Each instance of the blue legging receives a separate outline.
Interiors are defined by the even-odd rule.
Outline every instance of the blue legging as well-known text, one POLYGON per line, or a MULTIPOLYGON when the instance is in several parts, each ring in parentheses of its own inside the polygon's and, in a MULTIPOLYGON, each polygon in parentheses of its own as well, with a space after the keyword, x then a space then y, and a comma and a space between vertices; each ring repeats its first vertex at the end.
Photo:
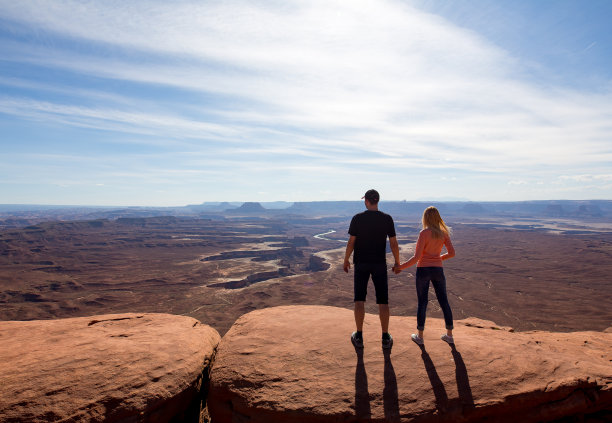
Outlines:
POLYGON ((416 286, 418 302, 417 317, 417 330, 424 330, 428 300, 429 283, 432 282, 436 295, 438 301, 443 312, 446 329, 453 329, 453 321, 452 312, 448 300, 446 290, 446 281, 442 267, 417 267, 416 276, 416 286))

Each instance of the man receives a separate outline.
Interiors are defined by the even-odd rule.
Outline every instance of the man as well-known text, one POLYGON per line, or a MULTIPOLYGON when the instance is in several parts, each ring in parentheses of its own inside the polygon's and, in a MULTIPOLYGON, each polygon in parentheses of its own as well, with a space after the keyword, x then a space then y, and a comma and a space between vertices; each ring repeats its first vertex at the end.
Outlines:
POLYGON ((375 289, 376 301, 379 306, 379 314, 382 331, 382 343, 383 349, 391 349, 393 341, 388 331, 390 313, 388 303, 388 281, 386 259, 386 244, 387 236, 395 261, 393 272, 399 273, 400 258, 399 249, 392 217, 378 210, 379 194, 375 189, 369 189, 364 196, 366 211, 355 215, 352 219, 349 229, 349 238, 346 250, 343 267, 347 274, 350 267, 350 257, 354 250, 353 262, 355 267, 354 272, 354 312, 357 331, 351 335, 351 341, 356 348, 363 348, 363 337, 362 332, 365 313, 365 303, 368 282, 371 275, 375 289))

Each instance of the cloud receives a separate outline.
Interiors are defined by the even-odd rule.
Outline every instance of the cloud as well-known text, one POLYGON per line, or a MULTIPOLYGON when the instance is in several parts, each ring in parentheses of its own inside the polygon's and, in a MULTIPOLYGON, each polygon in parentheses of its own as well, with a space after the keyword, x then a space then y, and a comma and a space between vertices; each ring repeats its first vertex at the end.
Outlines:
POLYGON ((565 181, 581 182, 585 182, 602 181, 600 182, 612 181, 612 174, 595 174, 597 175, 589 174, 584 174, 580 175, 563 175, 559 177, 560 180, 565 181))
POLYGON ((115 131, 127 133, 136 133, 154 135, 179 135, 184 138, 222 138, 230 141, 238 132, 233 128, 226 126, 212 123, 186 119, 166 113, 167 114, 159 115, 107 108, 94 108, 75 105, 67 105, 49 102, 17 99, 8 97, 0 97, 0 112, 36 120, 49 120, 67 125, 115 131))
MULTIPOLYGON (((425 172, 457 170, 479 174, 504 174, 515 187, 523 184, 522 175, 554 178, 564 173, 604 175, 612 157, 609 145, 612 117, 611 93, 585 93, 566 88, 545 87, 526 78, 524 65, 497 46, 478 35, 397 0, 314 0, 289 2, 212 1, 204 2, 110 1, 104 2, 60 1, 2 2, 2 16, 20 36, 1 42, 6 61, 42 69, 52 69, 95 80, 95 85, 72 87, 69 82, 50 83, 19 79, 24 94, 0 97, 0 113, 31 120, 131 135, 177 146, 171 168, 208 163, 217 169, 270 167, 342 175, 353 167, 372 175, 419 169, 425 172), (117 81, 131 89, 108 92, 106 81, 117 81), (41 90, 63 94, 61 98, 31 94, 41 90), (154 97, 147 90, 160 91, 154 97)), ((15 78, 2 77, 0 83, 10 85, 15 78)))

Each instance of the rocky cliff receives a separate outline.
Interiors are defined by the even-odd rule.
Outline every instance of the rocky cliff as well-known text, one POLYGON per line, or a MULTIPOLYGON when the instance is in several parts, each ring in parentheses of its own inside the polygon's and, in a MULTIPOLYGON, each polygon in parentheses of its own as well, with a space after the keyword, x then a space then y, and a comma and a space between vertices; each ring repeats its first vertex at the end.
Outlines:
POLYGON ((520 422, 573 421, 601 422, 612 421, 612 331, 561 333, 516 331, 474 318, 456 322, 456 345, 450 346, 439 339, 444 321, 428 318, 425 346, 419 347, 409 339, 416 325, 415 318, 392 316, 391 331, 396 341, 391 352, 382 352, 378 316, 367 315, 364 328, 365 348, 357 351, 348 340, 354 324, 352 310, 321 306, 283 306, 254 311, 241 317, 220 342, 217 331, 189 317, 160 314, 120 314, 56 320, 0 322, 0 422, 195 422, 206 420, 201 413, 212 360, 208 406, 213 423, 238 422, 520 422))
POLYGON ((580 418, 586 414, 604 421, 612 416, 612 333, 586 332, 565 333, 533 332, 517 333, 489 322, 473 319, 456 322, 456 345, 451 346, 438 339, 444 328, 443 321, 431 318, 427 320, 426 343, 422 348, 411 342, 410 336, 417 324, 414 317, 392 317, 390 330, 396 340, 391 353, 382 353, 380 338, 380 327, 377 316, 367 315, 364 329, 365 349, 357 351, 348 340, 354 324, 352 311, 333 307, 315 306, 286 306, 255 311, 241 317, 221 341, 211 375, 211 384, 208 403, 213 422, 413 422, 529 422, 552 421, 569 416, 580 418))
POLYGON ((138 422, 199 421, 202 383, 207 381, 211 361, 220 338, 216 330, 188 317, 163 314, 116 314, 68 319, 29 321, 0 321, 0 422, 138 422))

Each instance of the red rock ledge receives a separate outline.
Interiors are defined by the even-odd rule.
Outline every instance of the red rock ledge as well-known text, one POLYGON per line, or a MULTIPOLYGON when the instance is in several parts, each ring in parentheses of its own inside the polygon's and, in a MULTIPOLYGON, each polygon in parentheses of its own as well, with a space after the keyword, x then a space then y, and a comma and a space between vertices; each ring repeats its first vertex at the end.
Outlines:
POLYGON ((0 422, 48 422, 52 421, 123 422, 165 422, 186 417, 186 413, 199 413, 200 385, 208 375, 208 368, 220 338, 217 331, 189 317, 164 314, 115 314, 80 318, 34 321, 0 321, 0 422))
POLYGON ((391 332, 395 340, 391 354, 383 354, 380 341, 380 327, 377 315, 367 315, 364 330, 365 348, 360 355, 348 340, 354 324, 352 310, 321 306, 283 306, 251 312, 238 319, 220 343, 211 375, 208 409, 214 423, 235 422, 426 422, 532 422, 551 421, 568 416, 597 415, 604 421, 612 415, 612 334, 600 332, 553 333, 545 332, 516 333, 491 322, 474 319, 456 322, 456 347, 452 348, 439 339, 444 327, 442 319, 427 318, 426 345, 422 350, 409 339, 417 324, 414 317, 391 317, 391 332))

